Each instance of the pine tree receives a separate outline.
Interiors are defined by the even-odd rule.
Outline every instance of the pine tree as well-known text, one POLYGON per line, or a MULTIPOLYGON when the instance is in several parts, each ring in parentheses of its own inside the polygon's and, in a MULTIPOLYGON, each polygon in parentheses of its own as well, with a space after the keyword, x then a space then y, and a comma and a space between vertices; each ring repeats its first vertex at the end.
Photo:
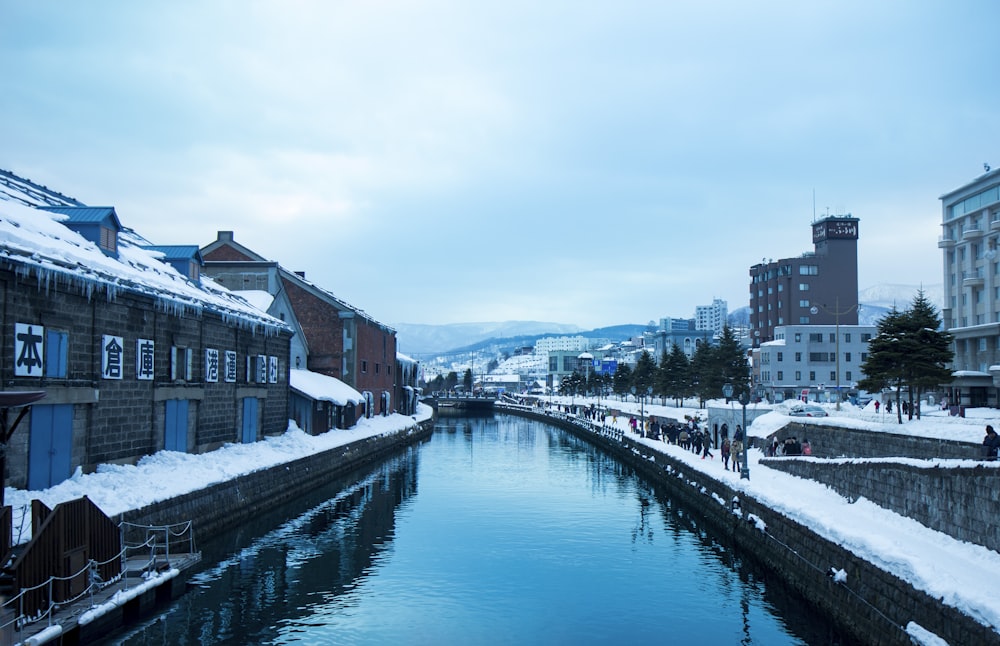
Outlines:
POLYGON ((632 385, 636 390, 636 397, 645 397, 651 387, 655 387, 656 366, 655 362, 650 353, 644 350, 639 357, 632 375, 632 385))
POLYGON ((903 312, 893 309, 877 322, 877 334, 869 343, 867 360, 860 366, 865 377, 857 383, 859 388, 875 393, 889 387, 894 390, 898 424, 902 422, 901 394, 904 387, 908 387, 908 418, 912 419, 914 412, 914 391, 918 397, 924 390, 951 381, 951 371, 946 367, 953 359, 950 334, 940 330, 941 322, 933 306, 929 303, 921 290, 907 310, 903 312))
POLYGON ((710 376, 709 397, 722 397, 722 387, 726 382, 734 385, 734 397, 738 398, 743 393, 749 394, 750 384, 750 368, 746 353, 730 327, 725 325, 720 336, 718 345, 713 348, 714 362, 717 369, 710 376))
POLYGON ((614 393, 624 398, 626 398, 632 383, 632 372, 630 367, 626 364, 620 363, 617 367, 616 371, 613 377, 612 387, 614 393))
POLYGON ((670 353, 664 353, 658 373, 658 380, 659 392, 665 396, 673 398, 677 407, 682 406, 684 397, 691 394, 690 383, 690 361, 677 343, 673 343, 670 353))

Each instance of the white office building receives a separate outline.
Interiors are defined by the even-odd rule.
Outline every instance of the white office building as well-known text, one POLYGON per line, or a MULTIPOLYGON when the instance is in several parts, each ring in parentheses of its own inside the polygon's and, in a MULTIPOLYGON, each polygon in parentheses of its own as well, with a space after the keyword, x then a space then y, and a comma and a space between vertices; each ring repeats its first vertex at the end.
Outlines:
POLYGON ((981 407, 1000 405, 997 395, 1000 384, 1000 254, 997 249, 1000 238, 1000 169, 990 170, 971 182, 942 196, 942 233, 938 243, 943 255, 944 299, 942 317, 944 328, 954 336, 954 356, 953 367, 956 377, 950 386, 949 399, 956 404, 981 407))
POLYGON ((874 325, 795 325, 775 327, 775 340, 761 343, 759 350, 754 350, 754 363, 755 381, 764 385, 769 400, 775 402, 790 399, 803 399, 823 402, 836 401, 838 388, 843 402, 858 394, 857 383, 862 378, 861 365, 867 358, 869 340, 878 332, 874 325))
POLYGON ((696 330, 710 330, 717 334, 721 333, 728 319, 728 306, 726 301, 721 299, 714 299, 711 305, 696 306, 695 316, 696 326, 696 330))

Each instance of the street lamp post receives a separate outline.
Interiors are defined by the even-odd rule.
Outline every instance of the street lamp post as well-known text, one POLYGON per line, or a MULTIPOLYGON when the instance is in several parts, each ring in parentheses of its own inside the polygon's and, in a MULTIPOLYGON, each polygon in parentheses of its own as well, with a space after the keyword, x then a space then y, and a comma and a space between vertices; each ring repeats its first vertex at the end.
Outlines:
MULTIPOLYGON (((832 312, 825 306, 820 306, 828 314, 832 313, 835 317, 835 344, 836 398, 837 396, 836 407, 837 412, 841 410, 840 373, 840 346, 839 319, 840 315, 846 315, 858 307, 858 305, 853 305, 841 313, 839 306, 839 295, 835 302, 835 308, 832 312)), ((815 315, 819 310, 817 306, 813 306, 810 311, 815 315)))
MULTIPOLYGON (((742 432, 743 438, 742 465, 740 475, 741 479, 749 479, 748 455, 749 445, 749 438, 746 414, 746 408, 751 400, 751 394, 749 388, 743 388, 739 394, 738 400, 742 407, 742 432)), ((723 394, 728 399, 732 398, 735 389, 732 383, 726 383, 723 387, 723 394)))

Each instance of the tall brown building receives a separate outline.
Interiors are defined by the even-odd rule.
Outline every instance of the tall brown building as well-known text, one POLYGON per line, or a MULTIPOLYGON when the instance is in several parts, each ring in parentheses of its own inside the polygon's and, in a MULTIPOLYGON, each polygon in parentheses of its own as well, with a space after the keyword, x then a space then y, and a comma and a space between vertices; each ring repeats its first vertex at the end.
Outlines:
POLYGON ((750 267, 750 322, 753 347, 759 347, 761 343, 774 340, 774 327, 788 325, 858 325, 858 290, 857 245, 859 230, 857 217, 847 216, 827 216, 812 224, 814 250, 798 257, 762 262, 750 267))

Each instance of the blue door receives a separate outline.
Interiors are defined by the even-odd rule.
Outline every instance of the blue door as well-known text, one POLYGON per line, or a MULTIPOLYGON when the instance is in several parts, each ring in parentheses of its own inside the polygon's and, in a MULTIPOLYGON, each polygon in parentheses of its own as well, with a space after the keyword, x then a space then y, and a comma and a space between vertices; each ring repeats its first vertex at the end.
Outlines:
POLYGON ((187 446, 188 400, 166 400, 164 450, 186 452, 187 446))
POLYGON ((70 403, 61 405, 32 405, 29 446, 28 490, 45 489, 66 480, 71 474, 72 427, 73 417, 73 407, 70 403))
POLYGON ((243 398, 243 415, 242 434, 241 441, 244 443, 254 443, 257 439, 258 417, 258 399, 251 397, 243 398))

